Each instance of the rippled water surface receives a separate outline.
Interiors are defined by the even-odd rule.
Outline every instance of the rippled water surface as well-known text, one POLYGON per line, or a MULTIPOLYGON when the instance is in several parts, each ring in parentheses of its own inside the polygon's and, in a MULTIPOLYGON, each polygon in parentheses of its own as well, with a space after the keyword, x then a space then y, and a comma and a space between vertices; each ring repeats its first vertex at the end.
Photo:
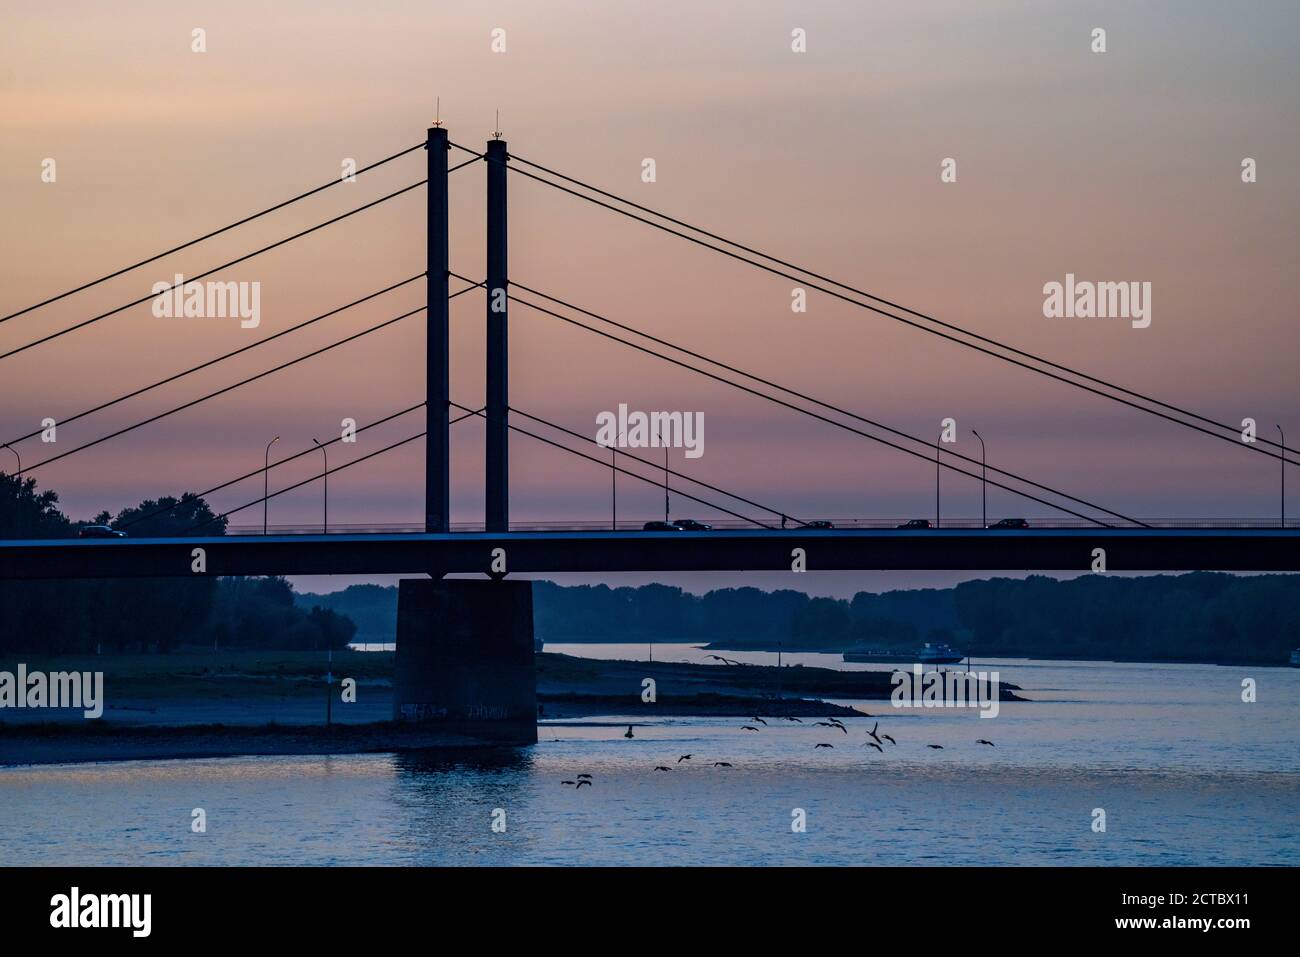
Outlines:
MULTIPOLYGON (((619 715, 542 725, 536 747, 470 755, 247 758, 0 769, 0 863, 509 864, 627 863, 1293 864, 1300 862, 1300 669, 1007 660, 974 663, 1021 686, 1030 703, 1005 703, 994 720, 963 710, 896 711, 883 701, 851 703, 875 717, 848 720, 848 733, 772 719, 753 733, 738 719, 661 719, 619 715), (899 742, 881 754, 863 745, 875 721, 899 742), (1257 703, 1241 702, 1242 678, 1258 682, 1257 703), (191 811, 206 810, 207 833, 191 833, 191 811), (594 784, 579 790, 560 782, 590 773, 594 784), (1096 807, 1107 814, 1104 834, 1091 829, 1096 807), (806 815, 806 832, 790 829, 797 808, 806 815), (495 810, 504 810, 505 833, 492 831, 495 810), (633 740, 622 737, 629 721, 637 722, 633 740)), ((646 656, 645 646, 547 646, 551 650, 626 658, 646 656)), ((656 645, 654 658, 695 660, 704 653, 688 646, 656 645)), ((831 656, 797 655, 786 661, 838 665, 831 656)), ((726 653, 728 657, 767 662, 775 656, 726 653)))

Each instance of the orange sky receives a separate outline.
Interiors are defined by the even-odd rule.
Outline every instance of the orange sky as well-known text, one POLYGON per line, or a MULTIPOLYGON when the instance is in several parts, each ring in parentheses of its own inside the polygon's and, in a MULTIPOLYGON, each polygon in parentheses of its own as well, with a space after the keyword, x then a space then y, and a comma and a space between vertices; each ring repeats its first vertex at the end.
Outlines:
MULTIPOLYGON (((453 140, 481 149, 497 109, 512 151, 936 316, 1231 423, 1252 415, 1271 439, 1278 421, 1300 442, 1294 335, 1298 209, 1295 39, 1300 13, 1293 3, 1093 3, 965 2, 598 4, 572 3, 10 3, 0 44, 0 313, 7 313, 331 179, 347 156, 363 164, 422 140, 437 95, 453 140), (1153 325, 1042 318, 1042 285, 1065 277, 1153 283, 1153 325), (1090 31, 1107 29, 1108 53, 1090 53, 1090 31), (959 181, 941 184, 938 164, 955 157, 959 181), (1258 160, 1259 182, 1241 183, 1240 161, 1258 160), (640 182, 642 158, 657 160, 657 183, 640 182), (207 30, 207 53, 190 52, 193 28, 207 30), (793 28, 807 30, 807 53, 790 52, 793 28), (57 183, 40 182, 43 158, 57 160, 57 183), (495 27, 506 30, 506 53, 489 49, 495 27)), ((971 426, 987 438, 990 462, 1138 516, 1274 516, 1277 508, 1277 461, 1159 422, 812 293, 807 315, 790 313, 791 284, 512 176, 510 277, 907 430, 932 436, 946 415, 958 420, 961 452, 978 456, 971 426)), ((674 466, 804 517, 930 515, 933 467, 790 414, 518 307, 511 311, 512 404, 589 433, 602 409, 679 409, 705 413, 705 456, 674 466)), ((155 319, 144 305, 0 363, 0 442, 423 270, 423 191, 416 192, 222 274, 262 284, 262 322, 155 319)), ((423 381, 423 319, 419 318, 34 473, 77 517, 219 482, 258 466, 271 435, 285 452, 418 401, 423 381)), ((0 352, 140 296, 178 271, 192 274, 423 177, 420 151, 312 200, 0 327, 0 352)), ((28 464, 421 304, 416 285, 61 430, 57 446, 19 445, 28 464)), ((513 517, 525 520, 607 517, 608 472, 518 437, 512 441, 513 517)), ((422 443, 331 479, 331 522, 418 522, 422 512, 422 443)), ((476 165, 453 176, 452 269, 483 273, 483 170, 476 165)), ((481 402, 483 298, 469 294, 454 303, 453 399, 481 402)), ((481 427, 454 427, 454 510, 461 521, 481 517, 481 427)), ((273 501, 272 522, 311 522, 320 516, 318 486, 273 501)), ((945 513, 979 516, 979 485, 956 477, 945 483, 945 513)), ((626 481, 619 497, 625 518, 653 518, 661 498, 626 481)), ((416 414, 373 433, 356 455, 424 428, 416 414)), ((1048 515, 1047 509, 991 492, 990 515, 1048 515)), ((226 509, 260 495, 260 479, 213 497, 226 509)), ((297 481, 319 465, 310 457, 272 483, 297 481)))

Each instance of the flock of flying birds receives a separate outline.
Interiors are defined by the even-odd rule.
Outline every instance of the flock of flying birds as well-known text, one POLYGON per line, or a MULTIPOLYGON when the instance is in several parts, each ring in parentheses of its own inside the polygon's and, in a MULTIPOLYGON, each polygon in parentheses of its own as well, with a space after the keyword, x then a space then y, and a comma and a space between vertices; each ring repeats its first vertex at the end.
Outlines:
MULTIPOLYGON (((871 740, 864 741, 864 746, 873 748, 884 754, 883 744, 887 742, 893 747, 897 747, 897 741, 888 733, 879 733, 879 720, 865 733, 871 740)), ((847 737, 850 730, 836 717, 829 717, 824 721, 813 722, 813 726, 831 728, 841 731, 847 737)), ((575 780, 563 780, 562 785, 574 786, 575 790, 592 783, 592 775, 586 773, 577 775, 575 780)), ((751 720, 756 723, 743 725, 741 730, 753 732, 762 731, 757 725, 768 726, 768 722, 759 716, 754 716, 751 720)), ((674 764, 679 765, 685 761, 692 761, 694 754, 681 754, 674 764)), ((723 761, 716 761, 711 764, 715 768, 731 768, 733 764, 723 761)), ((996 747, 992 741, 980 737, 975 743, 982 746, 996 747)), ((674 770, 673 766, 658 765, 653 769, 658 772, 670 772, 674 770)), ((814 750, 822 748, 834 748, 833 743, 819 742, 814 745, 814 750)), ((786 716, 783 720, 794 723, 804 723, 799 717, 786 716)), ((632 727, 630 724, 624 734, 624 738, 634 738, 632 727)), ((926 744, 927 749, 942 750, 944 746, 937 744, 926 744)))
MULTIPOLYGON (((884 752, 883 743, 887 742, 896 747, 898 743, 890 734, 879 733, 879 724, 878 719, 873 727, 865 733, 872 740, 864 741, 864 746, 873 748, 882 753, 884 752)), ((825 720, 813 722, 813 726, 836 729, 849 736, 848 728, 838 718, 830 717, 825 720)), ((819 742, 814 745, 814 750, 821 748, 835 748, 831 743, 819 742)), ((982 738, 976 740, 976 744, 994 747, 994 743, 982 738)), ((760 732, 760 728, 746 724, 741 729, 753 732, 760 732)), ((768 722, 760 717, 755 716, 752 721, 767 727, 768 722)), ((787 716, 783 720, 796 723, 803 723, 800 718, 787 716)), ((925 746, 930 749, 941 750, 944 746, 936 744, 929 744, 925 746)))

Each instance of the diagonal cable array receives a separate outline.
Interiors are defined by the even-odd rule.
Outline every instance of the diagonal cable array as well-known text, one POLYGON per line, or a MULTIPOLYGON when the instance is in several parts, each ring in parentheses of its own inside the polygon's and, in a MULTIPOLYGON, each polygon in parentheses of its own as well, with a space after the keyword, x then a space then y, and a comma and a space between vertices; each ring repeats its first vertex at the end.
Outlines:
POLYGON ((785 278, 895 321, 1038 374, 1204 434, 1296 465, 1300 462, 1263 446, 1282 449, 1280 444, 1259 436, 1254 444, 1241 442, 1238 428, 1047 359, 898 304, 884 298, 690 224, 511 153, 509 158, 631 208, 625 209, 513 165, 508 167, 511 171, 588 202, 775 275, 785 278), (664 221, 657 222, 631 211, 639 210, 664 221), (664 224, 670 223, 699 234, 695 236, 664 224), (1214 431, 1196 423, 1204 423, 1232 434, 1214 431), (897 313, 904 313, 934 325, 927 325, 897 313), (1051 369, 1077 377, 1071 379, 1051 369), (873 300, 877 305, 852 296, 873 300), (717 242, 734 248, 727 250, 717 242))
MULTIPOLYGON (((0 324, 127 273, 260 218, 344 182, 341 176, 321 185, 278 203, 132 264, 121 268, 0 318, 0 324)), ((355 175, 360 175, 425 147, 425 143, 421 142, 368 165, 357 170, 355 175)))
MULTIPOLYGON (((754 501, 740 495, 710 484, 685 474, 650 461, 623 449, 613 448, 612 451, 632 459, 638 463, 667 473, 673 476, 754 507, 779 517, 791 518, 789 513, 754 501)), ((528 413, 511 406, 509 411, 577 439, 599 445, 593 437, 585 435, 540 417, 528 413)), ((794 519, 801 525, 807 523, 794 519)))
MULTIPOLYGON (((315 454, 322 447, 328 447, 343 440, 341 435, 318 445, 313 445, 303 450, 272 462, 262 468, 258 468, 205 490, 194 494, 202 498, 260 474, 269 469, 273 469, 307 455, 315 454)), ((378 426, 410 413, 425 406, 425 402, 421 402, 356 428, 355 434, 359 434, 367 430, 378 426)), ((171 509, 164 508, 135 518, 116 527, 123 529, 166 513, 171 509)))
MULTIPOLYGON (((859 436, 927 461, 935 461, 930 456, 791 403, 769 394, 600 329, 510 294, 510 299, 534 310, 727 385, 859 436)), ((1142 521, 1001 469, 990 469, 995 472, 1044 490, 1053 494, 1138 526, 1146 526, 1142 521)), ((804 395, 718 362, 686 349, 573 306, 569 307, 651 339, 669 347, 795 395, 804 395)), ((1109 527, 1109 523, 991 479, 988 484, 1016 495, 1084 520, 1109 527)), ((847 415, 897 434, 919 444, 931 445, 922 439, 876 423, 850 412, 843 411, 847 415)), ((941 467, 979 481, 980 475, 941 461, 941 467)), ((842 410, 807 396, 809 401, 837 411, 842 410)), ((973 462, 968 457, 953 453, 954 457, 973 462)))
MULTIPOLYGON (((57 419, 60 425, 72 422, 171 383, 221 362, 262 346, 284 336, 371 300, 422 278, 424 274, 420 273, 285 329, 281 331, 177 373, 72 415, 57 419)), ((42 430, 37 429, 3 444, 12 445, 39 435, 42 430)))
MULTIPOLYGON (((338 466, 324 470, 320 473, 291 485, 267 494, 229 510, 223 512, 210 519, 193 526, 185 531, 194 531, 214 523, 235 513, 254 506, 277 496, 309 484, 324 477, 406 445, 425 436, 428 432, 422 431, 338 466)), ((310 449, 279 461, 277 465, 317 450, 318 447, 314 446, 310 449)), ((451 420, 450 424, 455 424, 481 412, 469 411, 465 414, 451 420)), ((406 413, 401 412, 369 424, 373 426, 406 413)), ((340 440, 335 439, 323 445, 329 445, 340 440)), ((259 474, 262 470, 256 470, 249 475, 259 474)), ((250 476, 246 475, 239 479, 234 480, 226 485, 250 476)), ((418 405, 410 408, 416 408, 421 407, 418 405)), ((204 495, 209 493, 199 493, 204 495)))
MULTIPOLYGON (((519 426, 510 423, 509 429, 594 463, 604 468, 610 468, 619 473, 658 487, 662 487, 659 482, 574 449, 519 426)), ((669 492, 763 528, 773 528, 771 525, 673 487, 669 486, 669 492)), ((561 427, 529 415, 529 417, 557 429, 561 427)), ((469 411, 466 407, 450 401, 452 407, 465 411, 469 411)), ((484 409, 470 414, 485 417, 484 409)))
MULTIPOLYGON (((819 399, 813 396, 661 338, 552 296, 518 282, 511 285, 551 302, 668 348, 839 414, 932 449, 933 444, 927 440, 819 399)), ((1141 523, 1123 514, 1001 468, 987 465, 988 470, 1128 522, 1141 523)), ((985 465, 980 461, 950 449, 948 454, 971 465, 985 465)), ((524 300, 515 300, 524 305, 557 318, 565 319, 524 300)), ((642 347, 616 336, 606 336, 634 348, 642 347)), ((600 335, 608 335, 580 323, 572 323, 600 335)), ((658 357, 674 361, 651 350, 642 350, 658 357)), ((702 371, 686 364, 693 371, 702 371)), ((729 380, 719 379, 729 384, 729 380)))
MULTIPOLYGON (((173 407, 76 447, 38 462, 23 470, 27 472, 67 457, 184 410, 195 406, 287 368, 386 328, 425 310, 427 306, 420 306, 344 338, 336 340, 324 346, 195 399, 173 407)), ((477 282, 447 297, 452 299, 482 285, 477 282)))
MULTIPOLYGON (((193 282, 274 249, 408 192, 426 184, 428 180, 420 180, 373 201, 232 260, 185 279, 184 283, 193 282)), ((0 354, 0 361, 83 328, 137 305, 147 302, 176 289, 180 284, 173 284, 166 290, 151 293, 105 312, 0 354)))
MULTIPOLYGON (((239 257, 184 279, 183 283, 193 282, 282 246, 402 195, 427 184, 427 179, 422 179, 397 190, 239 257)), ((83 328, 175 290, 179 284, 173 284, 163 291, 154 292, 4 352, 0 354, 0 361, 83 328)), ((69 291, 21 311, 26 312, 154 261, 173 252, 235 227, 334 184, 327 184, 321 187, 204 236, 195 239, 151 258, 121 269, 100 279, 69 291)), ((450 168, 448 174, 478 161, 474 158, 450 168)), ((400 154, 395 154, 391 159, 411 151, 407 150, 400 154)))

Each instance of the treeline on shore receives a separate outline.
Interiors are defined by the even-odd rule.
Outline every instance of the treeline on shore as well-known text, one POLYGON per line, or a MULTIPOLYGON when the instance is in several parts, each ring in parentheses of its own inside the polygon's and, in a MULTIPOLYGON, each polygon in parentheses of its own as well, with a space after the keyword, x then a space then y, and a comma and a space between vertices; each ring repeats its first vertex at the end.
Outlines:
MULTIPOLYGON (((724 588, 697 596, 663 584, 637 587, 564 586, 538 581, 534 589, 535 631, 548 642, 604 642, 693 641, 730 649, 843 651, 854 648, 913 651, 923 642, 947 642, 976 657, 1004 656, 1283 663, 1300 643, 1300 576, 1193 573, 1125 578, 1091 575, 1063 581, 1043 576, 972 581, 947 589, 898 590, 879 594, 860 592, 850 600, 814 597, 792 590, 765 592, 755 588, 724 588)), ((332 594, 298 596, 299 603, 330 608, 355 620, 362 638, 391 641, 396 627, 397 589, 360 584, 332 594)))
MULTIPOLYGON (((325 608, 299 608, 291 585, 283 578, 110 579, 63 581, 0 581, 0 653, 39 651, 46 654, 150 651, 165 652, 184 645, 229 648, 321 649, 346 647, 357 628, 347 617, 325 608)), ((0 473, 0 538, 75 538, 86 524, 128 529, 132 536, 165 537, 193 534, 197 527, 206 535, 224 535, 227 520, 214 514, 201 497, 191 494, 145 501, 114 516, 104 511, 89 521, 74 521, 62 514, 55 491, 38 492, 35 481, 0 473)))

